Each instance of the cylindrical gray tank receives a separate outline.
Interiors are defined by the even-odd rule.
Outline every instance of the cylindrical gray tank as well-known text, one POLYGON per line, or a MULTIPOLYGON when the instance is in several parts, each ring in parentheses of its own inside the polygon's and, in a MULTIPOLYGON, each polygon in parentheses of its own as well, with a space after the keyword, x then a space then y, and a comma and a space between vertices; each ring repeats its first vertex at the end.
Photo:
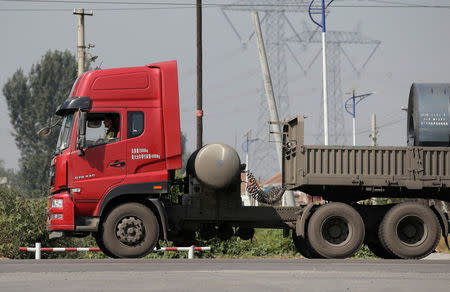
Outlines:
POLYGON ((240 160, 238 154, 231 146, 220 143, 213 144, 204 145, 200 150, 193 153, 188 162, 187 169, 188 173, 194 175, 203 184, 214 189, 222 189, 230 185, 234 180, 239 179, 240 171, 240 160))
POLYGON ((450 84, 435 84, 431 83, 427 84, 413 83, 411 87, 409 98, 408 107, 407 137, 409 146, 450 146, 449 139, 450 129, 449 124, 450 102, 450 84))

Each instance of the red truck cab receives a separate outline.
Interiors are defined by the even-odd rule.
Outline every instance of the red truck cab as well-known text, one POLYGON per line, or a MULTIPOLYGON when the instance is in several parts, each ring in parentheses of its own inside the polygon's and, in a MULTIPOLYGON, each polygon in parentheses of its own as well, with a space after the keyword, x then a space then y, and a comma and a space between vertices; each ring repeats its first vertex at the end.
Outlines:
MULTIPOLYGON (((55 113, 63 118, 55 156, 52 161, 50 173, 51 195, 49 199, 47 228, 51 237, 59 237, 67 233, 71 235, 97 233, 102 228, 100 218, 127 196, 136 196, 153 194, 154 200, 150 207, 159 210, 163 209, 157 196, 167 192, 168 184, 176 169, 181 168, 180 122, 179 112, 177 66, 175 60, 141 67, 126 68, 90 71, 80 76, 75 83, 68 98, 55 113)), ((139 229, 139 224, 130 224, 129 228, 139 229)), ((159 215, 157 220, 164 223, 165 219, 159 215)))

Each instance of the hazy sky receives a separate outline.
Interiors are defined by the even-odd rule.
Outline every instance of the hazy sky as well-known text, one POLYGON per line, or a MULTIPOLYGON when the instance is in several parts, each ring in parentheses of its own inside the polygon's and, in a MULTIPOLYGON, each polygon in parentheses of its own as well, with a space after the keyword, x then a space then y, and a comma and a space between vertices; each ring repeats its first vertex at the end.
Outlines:
MULTIPOLYGON (((96 62, 104 68, 139 66, 166 60, 178 60, 182 131, 187 134, 189 150, 195 146, 195 108, 196 88, 195 65, 196 59, 195 8, 170 7, 172 9, 142 9, 161 7, 152 5, 106 5, 57 1, 53 3, 22 3, 0 0, 0 88, 19 67, 28 72, 32 64, 37 62, 48 49, 69 50, 76 53, 76 16, 72 15, 73 8, 94 8, 94 16, 86 17, 86 42, 96 44, 90 53, 99 56, 96 62), (55 11, 36 11, 40 9, 58 9, 55 11), (121 10, 102 10, 106 8, 112 8, 121 10)), ((357 92, 377 91, 375 95, 358 106, 357 144, 369 145, 370 114, 376 113, 379 133, 378 141, 380 145, 406 145, 406 114, 400 108, 407 105, 409 89, 412 82, 450 82, 450 8, 373 8, 332 7, 345 4, 354 5, 389 5, 397 3, 450 5, 450 1, 365 1, 337 1, 329 8, 328 29, 346 31, 358 30, 365 35, 383 42, 361 75, 356 76, 347 62, 342 59, 342 91, 356 86, 357 92)), ((223 142, 237 147, 243 159, 241 148, 244 134, 251 128, 256 128, 262 80, 256 46, 254 38, 246 47, 241 45, 218 7, 204 8, 204 143, 223 142)), ((306 122, 307 144, 315 143, 315 136, 318 132, 321 91, 321 58, 313 64, 306 77, 288 55, 288 71, 290 106, 290 115, 304 114, 309 117, 306 122)), ((12 136, 5 98, 0 94, 0 126, 1 146, 0 157, 8 168, 17 168, 19 155, 12 136)), ((230 18, 243 35, 249 34, 252 28, 250 12, 230 12, 230 18)), ((308 47, 293 44, 297 58, 306 63, 320 47, 317 43, 308 47)), ((361 46, 345 48, 357 65, 365 59, 368 50, 361 46)), ((299 31, 304 29, 304 23, 311 23, 304 13, 293 13, 288 16, 299 31)), ((351 142, 351 117, 345 113, 345 126, 351 142)), ((203 1, 209 3, 229 4, 236 1, 203 1)), ((196 1, 176 1, 176 3, 193 3, 196 1)))

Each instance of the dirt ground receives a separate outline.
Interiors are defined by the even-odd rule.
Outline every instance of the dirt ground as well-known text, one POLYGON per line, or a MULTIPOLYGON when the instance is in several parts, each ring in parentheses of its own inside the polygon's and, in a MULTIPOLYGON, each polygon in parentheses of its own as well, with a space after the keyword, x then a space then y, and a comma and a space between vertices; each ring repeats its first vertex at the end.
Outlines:
POLYGON ((443 253, 450 254, 450 252, 447 247, 446 245, 443 237, 441 237, 441 239, 436 249, 439 253, 443 253))

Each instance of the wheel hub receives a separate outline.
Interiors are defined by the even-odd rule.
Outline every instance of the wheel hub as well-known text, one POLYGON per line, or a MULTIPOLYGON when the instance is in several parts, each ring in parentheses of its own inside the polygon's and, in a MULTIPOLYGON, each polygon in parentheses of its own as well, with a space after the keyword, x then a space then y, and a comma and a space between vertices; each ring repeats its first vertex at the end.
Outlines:
POLYGON ((323 238, 332 244, 338 245, 346 241, 348 237, 349 233, 349 228, 347 222, 343 218, 339 217, 331 217, 326 220, 322 226, 322 234, 323 238))
POLYGON ((143 240, 144 236, 144 230, 143 223, 140 219, 136 217, 130 216, 131 217, 126 217, 120 220, 117 225, 116 230, 116 235, 119 241, 127 245, 131 246, 139 244, 143 240))
POLYGON ((415 245, 420 244, 423 240, 427 232, 426 227, 421 219, 415 216, 408 216, 399 221, 397 229, 397 234, 400 240, 406 244, 411 245, 415 245))

